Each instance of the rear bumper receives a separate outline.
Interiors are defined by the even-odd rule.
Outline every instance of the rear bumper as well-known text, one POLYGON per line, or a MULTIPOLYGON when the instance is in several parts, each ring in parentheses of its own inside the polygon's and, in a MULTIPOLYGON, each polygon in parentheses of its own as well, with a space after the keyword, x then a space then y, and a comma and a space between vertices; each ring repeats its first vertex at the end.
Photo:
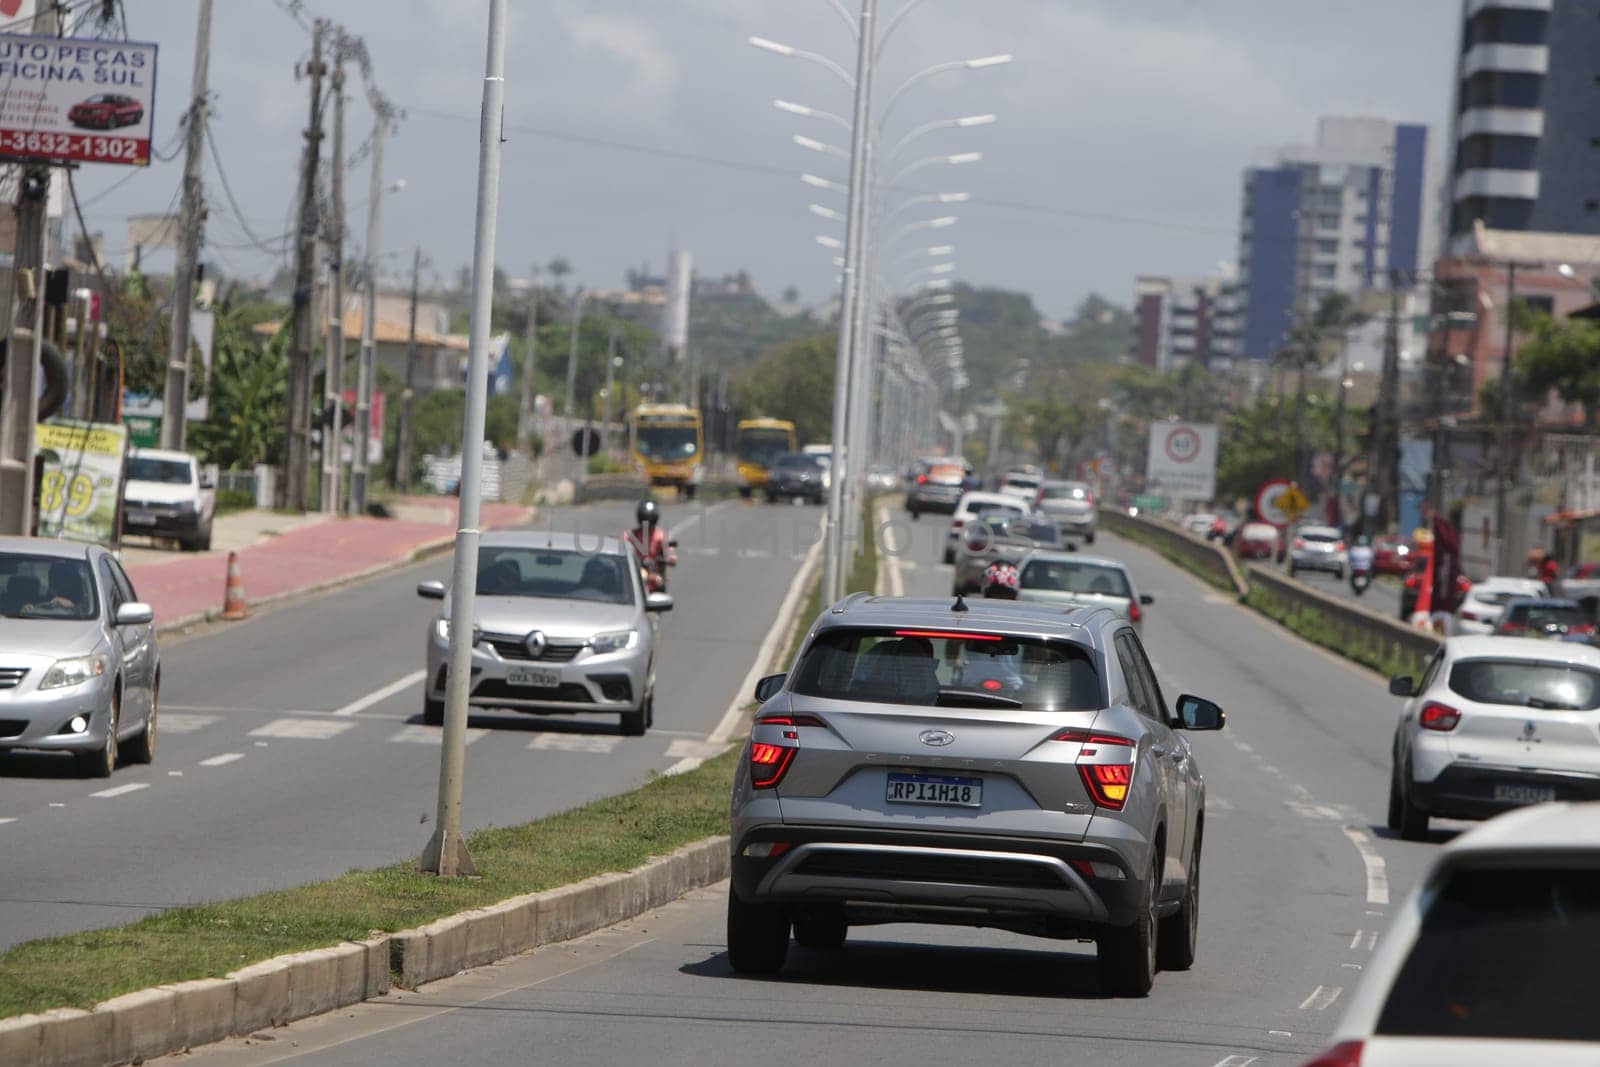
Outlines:
POLYGON ((1138 868, 1106 844, 1033 839, 773 824, 754 827, 733 843, 732 880, 740 899, 801 907, 827 904, 870 909, 883 919, 924 919, 943 911, 950 920, 982 925, 985 918, 1031 918, 1047 922, 1058 936, 1090 936, 1096 927, 1128 925, 1134 921, 1143 885, 1130 874, 1138 868), (1072 859, 1112 864, 1127 875, 1119 880, 1085 876, 1071 865, 1072 859), (782 841, 791 847, 776 859, 744 855, 750 844, 782 841))
POLYGON ((1299 570, 1317 570, 1337 573, 1346 570, 1346 560, 1336 555, 1329 554, 1325 555, 1319 554, 1297 555, 1291 554, 1290 559, 1292 564, 1299 570))
POLYGON ((1413 802, 1431 815, 1468 819, 1483 819, 1536 802, 1529 799, 1505 799, 1495 797, 1496 789, 1500 786, 1555 790, 1555 801, 1585 801, 1600 800, 1600 776, 1524 770, 1515 768, 1474 765, 1469 767, 1455 762, 1430 781, 1414 781, 1410 783, 1413 802))

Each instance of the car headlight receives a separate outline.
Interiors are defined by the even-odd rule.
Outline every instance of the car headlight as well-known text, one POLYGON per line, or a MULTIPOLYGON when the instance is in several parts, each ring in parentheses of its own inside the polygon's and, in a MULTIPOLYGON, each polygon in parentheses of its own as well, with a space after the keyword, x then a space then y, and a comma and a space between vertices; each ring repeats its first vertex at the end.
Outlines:
POLYGON ((50 667, 39 684, 39 689, 44 690, 68 687, 79 685, 105 674, 108 668, 107 656, 97 654, 86 656, 58 660, 50 667))
MULTIPOLYGON (((435 633, 439 641, 448 645, 450 639, 451 627, 450 619, 446 617, 441 617, 435 620, 435 633)), ((480 627, 475 625, 473 629, 473 644, 476 645, 481 639, 482 632, 480 627)))
POLYGON ((628 630, 597 634, 591 639, 590 644, 593 652, 598 655, 608 654, 631 649, 637 644, 637 630, 628 630))

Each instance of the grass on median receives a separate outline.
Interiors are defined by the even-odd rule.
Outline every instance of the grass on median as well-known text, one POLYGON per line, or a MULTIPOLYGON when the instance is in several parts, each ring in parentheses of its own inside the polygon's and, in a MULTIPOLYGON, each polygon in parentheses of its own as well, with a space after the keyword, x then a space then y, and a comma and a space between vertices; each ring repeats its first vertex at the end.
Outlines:
MULTIPOLYGON (((483 877, 448 881, 415 873, 410 863, 351 873, 319 883, 219 903, 173 909, 126 926, 27 942, 0 954, 0 1018, 58 1007, 87 1007, 116 995, 161 984, 221 975, 274 956, 415 927, 460 911, 634 867, 728 828, 728 794, 737 753, 735 749, 681 775, 655 778, 638 789, 525 825, 481 830, 469 837, 469 849, 483 877)), ((419 844, 428 827, 418 826, 419 844)))

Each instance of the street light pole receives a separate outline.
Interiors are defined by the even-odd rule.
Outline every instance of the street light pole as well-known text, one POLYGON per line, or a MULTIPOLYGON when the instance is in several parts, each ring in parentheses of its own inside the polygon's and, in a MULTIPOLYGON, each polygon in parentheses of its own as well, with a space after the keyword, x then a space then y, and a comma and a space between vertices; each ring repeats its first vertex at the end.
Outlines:
POLYGON ((1499 383, 1499 398, 1496 431, 1496 533, 1498 540, 1498 554, 1499 574, 1509 574, 1513 565, 1510 555, 1510 539, 1507 535, 1509 485, 1512 475, 1509 463, 1509 422, 1513 411, 1516 283, 1518 264, 1515 260, 1506 262, 1507 282, 1504 353, 1499 383))
POLYGON ((369 463, 368 450, 371 433, 371 409, 375 356, 375 323, 377 304, 377 251, 381 219, 383 151, 388 115, 380 108, 373 131, 369 210, 365 255, 365 278, 362 327, 357 373, 355 438, 350 481, 348 510, 351 515, 364 514, 367 502, 369 463))
POLYGON ((191 317, 203 214, 202 159, 208 112, 208 74, 213 0, 200 0, 191 101, 188 122, 181 214, 183 233, 175 270, 169 356, 164 388, 161 433, 161 448, 179 451, 186 449, 186 425, 191 343, 191 317))
POLYGON ((395 485, 402 494, 409 492, 412 477, 413 423, 415 404, 415 383, 417 363, 417 311, 422 253, 420 245, 414 248, 409 305, 409 318, 404 387, 396 452, 395 485))
POLYGON ((324 408, 329 418, 323 431, 322 454, 321 511, 336 514, 340 509, 339 483, 342 469, 342 378, 344 347, 344 320, 343 254, 345 217, 343 192, 344 154, 344 60, 346 52, 346 38, 343 29, 336 29, 332 83, 334 112, 329 169, 331 215, 328 238, 330 281, 324 359, 324 408))
POLYGON ((488 44, 480 124, 480 147, 470 335, 458 518, 453 575, 447 692, 435 830, 418 865, 422 871, 452 877, 477 873, 462 836, 461 821, 465 741, 471 673, 478 560, 482 454, 486 420, 488 343, 492 320, 495 231, 499 200, 501 140, 503 128, 506 0, 489 0, 488 44))

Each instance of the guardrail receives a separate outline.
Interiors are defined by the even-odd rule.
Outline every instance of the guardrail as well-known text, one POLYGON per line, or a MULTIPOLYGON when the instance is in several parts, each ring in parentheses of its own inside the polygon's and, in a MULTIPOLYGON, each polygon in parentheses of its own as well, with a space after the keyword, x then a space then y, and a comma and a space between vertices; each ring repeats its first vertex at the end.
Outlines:
POLYGON ((1196 539, 1180 528, 1162 521, 1134 517, 1119 509, 1103 508, 1099 512, 1101 524, 1111 531, 1152 548, 1221 589, 1242 597, 1248 596, 1249 587, 1232 554, 1216 544, 1196 539))
POLYGON ((1251 565, 1246 569, 1250 590, 1247 601, 1251 606, 1307 638, 1389 676, 1406 675, 1419 679, 1428 660, 1438 648, 1441 640, 1431 632, 1415 628, 1353 602, 1326 594, 1260 565, 1251 565))

